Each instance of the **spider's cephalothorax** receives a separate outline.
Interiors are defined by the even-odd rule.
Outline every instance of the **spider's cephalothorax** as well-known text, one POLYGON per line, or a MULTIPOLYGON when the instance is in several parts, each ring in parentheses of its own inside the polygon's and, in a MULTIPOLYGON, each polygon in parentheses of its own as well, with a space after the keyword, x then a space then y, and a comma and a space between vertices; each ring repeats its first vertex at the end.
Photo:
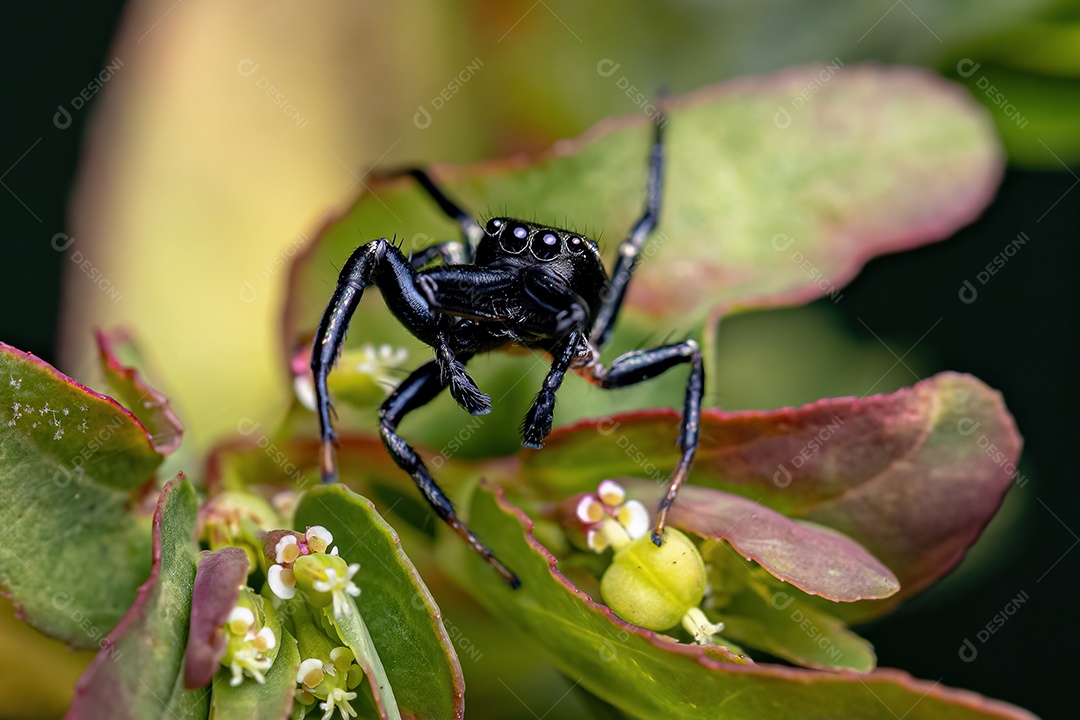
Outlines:
POLYGON ((627 353, 605 367, 598 359, 620 309, 642 246, 657 224, 660 210, 663 162, 662 129, 667 119, 659 118, 650 155, 645 211, 622 244, 609 279, 595 243, 579 233, 507 217, 492 217, 483 228, 440 190, 422 169, 403 172, 415 179, 447 215, 459 223, 465 239, 440 243, 406 258, 389 239, 378 239, 357 248, 345 264, 314 339, 311 362, 322 441, 322 473, 325 481, 336 479, 335 436, 331 423, 327 376, 340 351, 348 325, 365 289, 375 283, 393 313, 413 335, 433 348, 434 358, 412 373, 384 402, 379 413, 382 440, 398 465, 409 474, 437 514, 478 552, 515 588, 519 579, 496 559, 457 516, 452 505, 416 453, 396 432, 402 418, 448 388, 458 405, 474 415, 490 411, 490 398, 479 390, 464 366, 474 355, 514 345, 547 352, 552 365, 522 425, 522 444, 538 449, 552 429, 556 394, 567 372, 575 372, 594 385, 607 389, 629 386, 651 378, 679 364, 691 365, 678 444, 682 453, 657 512, 652 541, 660 545, 668 511, 691 466, 697 445, 704 374, 700 350, 693 340, 627 353))
POLYGON ((485 224, 483 236, 476 247, 474 264, 503 272, 518 279, 511 292, 517 304, 510 320, 523 320, 532 311, 545 312, 545 304, 536 295, 538 286, 562 287, 573 290, 588 322, 592 322, 602 303, 601 296, 610 286, 596 243, 579 233, 512 218, 494 217, 485 224))

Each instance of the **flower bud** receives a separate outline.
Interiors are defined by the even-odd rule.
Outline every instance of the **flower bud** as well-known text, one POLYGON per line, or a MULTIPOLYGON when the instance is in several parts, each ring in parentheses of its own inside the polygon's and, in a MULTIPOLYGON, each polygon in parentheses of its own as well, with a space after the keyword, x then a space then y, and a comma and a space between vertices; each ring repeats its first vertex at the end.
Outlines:
POLYGON ((700 553, 692 541, 680 531, 668 527, 664 533, 664 543, 659 547, 654 545, 649 535, 642 536, 616 552, 613 561, 601 579, 601 593, 605 603, 624 620, 652 630, 665 630, 679 624, 685 613, 699 605, 703 597, 706 584, 705 566, 700 553))

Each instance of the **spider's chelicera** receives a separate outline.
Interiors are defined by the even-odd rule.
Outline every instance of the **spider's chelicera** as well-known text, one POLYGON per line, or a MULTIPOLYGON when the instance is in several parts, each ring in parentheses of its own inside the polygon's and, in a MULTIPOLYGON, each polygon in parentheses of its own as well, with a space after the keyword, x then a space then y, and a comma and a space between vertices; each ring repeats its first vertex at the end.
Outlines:
POLYGON ((539 449, 552 428, 556 394, 567 372, 574 372, 597 387, 611 389, 636 384, 683 363, 691 365, 678 444, 682 453, 658 509, 651 539, 660 546, 668 510, 690 468, 697 446, 704 373, 700 349, 693 340, 627 353, 604 367, 599 356, 620 310, 641 249, 657 223, 660 211, 664 157, 661 117, 650 149, 645 211, 622 243, 610 278, 604 267, 596 243, 579 233, 506 217, 491 218, 483 228, 454 202, 421 170, 406 170, 446 214, 461 225, 464 240, 444 242, 407 257, 385 237, 359 246, 346 262, 314 338, 311 367, 313 372, 322 443, 321 465, 324 482, 336 479, 335 438, 326 379, 341 349, 349 323, 365 289, 374 283, 397 318, 413 335, 433 348, 434 358, 409 375, 382 404, 379 414, 382 439, 395 462, 411 476, 436 513, 514 588, 520 582, 466 526, 415 451, 396 433, 403 416, 429 402, 446 387, 459 405, 474 416, 490 411, 490 398, 478 388, 464 366, 475 355, 517 345, 550 354, 551 367, 522 424, 523 445, 539 449))

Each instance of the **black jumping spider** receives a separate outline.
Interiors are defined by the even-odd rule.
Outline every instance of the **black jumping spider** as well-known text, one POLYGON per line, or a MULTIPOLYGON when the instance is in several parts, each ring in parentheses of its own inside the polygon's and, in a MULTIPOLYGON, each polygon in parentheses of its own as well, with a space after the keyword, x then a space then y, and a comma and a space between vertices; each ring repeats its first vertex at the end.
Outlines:
POLYGON ((352 316, 366 287, 376 284, 394 315, 413 335, 433 348, 435 357, 408 376, 384 402, 379 413, 382 439, 397 464, 409 474, 437 514, 515 588, 520 582, 466 526, 414 450, 395 431, 405 414, 428 403, 447 386, 458 404, 473 415, 490 411, 490 398, 479 390, 464 366, 474 355, 516 345, 548 352, 553 363, 522 425, 523 445, 539 449, 552 427, 556 393, 569 370, 607 390, 637 384, 684 362, 691 366, 678 445, 683 453, 658 509, 652 540, 659 546, 668 510, 690 468, 697 446, 704 373, 700 349, 693 340, 627 353, 605 367, 598 358, 617 317, 641 249, 659 220, 664 154, 661 117, 651 146, 645 211, 619 248, 618 258, 609 280, 596 243, 581 234, 511 218, 494 217, 483 227, 444 194, 422 169, 406 170, 447 215, 461 224, 464 240, 444 242, 407 257, 386 237, 357 247, 344 266, 313 343, 312 363, 322 443, 322 478, 328 482, 336 479, 335 435, 331 424, 327 377, 338 355, 352 316))

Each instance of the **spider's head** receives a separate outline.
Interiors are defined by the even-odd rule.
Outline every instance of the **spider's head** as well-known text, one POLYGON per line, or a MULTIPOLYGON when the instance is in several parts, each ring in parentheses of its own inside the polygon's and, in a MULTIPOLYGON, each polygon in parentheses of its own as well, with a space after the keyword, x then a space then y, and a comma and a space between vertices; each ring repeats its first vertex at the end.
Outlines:
POLYGON ((517 258, 525 264, 568 262, 574 265, 600 263, 600 253, 596 242, 580 234, 553 227, 511 218, 493 217, 485 225, 485 236, 478 247, 477 264, 487 264, 503 258, 517 258))
POLYGON ((600 307, 600 295, 609 282, 597 244, 580 233, 512 218, 494 217, 485 224, 485 235, 478 246, 475 261, 476 265, 494 265, 513 268, 542 268, 575 291, 595 311, 600 307))

